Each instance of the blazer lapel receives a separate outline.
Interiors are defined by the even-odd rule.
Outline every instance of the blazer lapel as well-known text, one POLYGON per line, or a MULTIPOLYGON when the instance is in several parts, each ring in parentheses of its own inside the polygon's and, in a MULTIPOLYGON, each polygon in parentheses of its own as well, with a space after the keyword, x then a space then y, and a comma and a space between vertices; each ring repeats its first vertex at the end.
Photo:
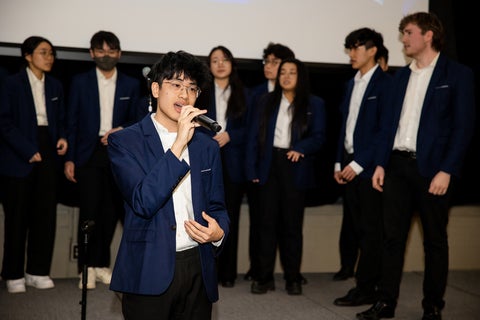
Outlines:
POLYGON ((203 164, 202 157, 202 147, 200 143, 196 143, 197 138, 197 134, 195 132, 192 138, 188 145, 188 149, 190 162, 190 173, 191 177, 192 197, 193 209, 196 221, 202 221, 203 219, 201 216, 201 211, 198 194, 193 191, 195 190, 202 190, 200 174, 202 169, 203 164))
POLYGON ((446 60, 442 54, 440 54, 428 85, 424 101, 422 108, 421 117, 420 119, 428 118, 429 111, 427 110, 430 105, 431 100, 433 97, 435 88, 438 86, 439 82, 443 77, 443 72, 446 60))
POLYGON ((155 159, 159 159, 164 155, 163 146, 160 138, 154 125, 150 115, 148 115, 141 120, 140 124, 142 128, 145 138, 145 142, 148 146, 155 159))

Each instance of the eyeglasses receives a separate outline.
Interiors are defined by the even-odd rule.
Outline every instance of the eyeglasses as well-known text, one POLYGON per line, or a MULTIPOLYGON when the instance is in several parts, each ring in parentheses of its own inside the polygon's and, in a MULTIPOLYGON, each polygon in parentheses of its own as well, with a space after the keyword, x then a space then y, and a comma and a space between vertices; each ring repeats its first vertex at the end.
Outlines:
POLYGON ((180 93, 184 88, 189 96, 195 96, 197 99, 202 90, 196 85, 192 85, 188 86, 183 84, 181 81, 177 80, 165 80, 162 82, 166 83, 170 84, 170 85, 175 93, 180 93))
POLYGON ((95 53, 101 56, 107 55, 112 56, 114 56, 118 54, 120 50, 118 49, 111 49, 107 50, 96 48, 93 49, 94 53, 95 53))
POLYGON ((281 60, 282 59, 264 59, 262 63, 265 65, 272 64, 270 65, 276 66, 280 64, 281 60))
POLYGON ((223 58, 225 59, 217 59, 211 60, 211 63, 216 65, 221 63, 223 64, 231 62, 232 61, 228 58, 223 58))
POLYGON ((40 50, 38 51, 34 51, 34 53, 36 53, 42 56, 43 57, 55 57, 54 53, 53 52, 53 51, 44 50, 40 50))

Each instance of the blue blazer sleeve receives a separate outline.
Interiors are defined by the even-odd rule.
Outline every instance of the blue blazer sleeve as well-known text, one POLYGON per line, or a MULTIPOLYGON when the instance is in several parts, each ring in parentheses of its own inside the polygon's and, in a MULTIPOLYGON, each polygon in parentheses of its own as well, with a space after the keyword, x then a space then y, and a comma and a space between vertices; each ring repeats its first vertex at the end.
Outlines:
MULTIPOLYGON (((364 169, 360 175, 365 178, 370 178, 373 174, 375 167, 375 160, 377 156, 377 147, 382 143, 383 135, 382 137, 381 125, 384 115, 390 107, 389 103, 392 80, 390 75, 377 68, 371 78, 363 96, 353 134, 354 160, 364 169)), ((345 96, 340 107, 342 116, 342 124, 337 147, 336 161, 343 164, 345 151, 344 144, 346 129, 346 124, 349 112, 350 101, 354 83, 352 78, 348 83, 345 96)))

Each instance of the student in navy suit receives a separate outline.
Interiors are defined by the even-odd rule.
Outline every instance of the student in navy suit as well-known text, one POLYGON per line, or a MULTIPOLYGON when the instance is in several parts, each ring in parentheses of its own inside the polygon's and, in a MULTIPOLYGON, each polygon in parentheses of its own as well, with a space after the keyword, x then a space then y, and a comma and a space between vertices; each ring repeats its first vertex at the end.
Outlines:
POLYGON ((221 157, 219 144, 199 129, 193 118, 207 111, 193 107, 202 87, 208 83, 210 75, 206 65, 190 54, 180 51, 175 53, 169 52, 154 65, 150 73, 152 82, 151 86, 152 96, 157 100, 156 113, 147 116, 137 124, 109 136, 108 149, 114 175, 125 201, 126 214, 123 233, 110 287, 114 291, 123 292, 122 309, 125 319, 194 320, 211 320, 212 303, 218 300, 218 286, 215 260, 229 231, 229 218, 225 207, 221 157))
POLYGON ((274 274, 277 247, 280 252, 280 258, 284 272, 287 294, 298 295, 302 293, 302 280, 300 272, 303 247, 303 224, 305 201, 305 190, 316 186, 314 170, 316 153, 321 149, 325 141, 326 113, 323 99, 310 94, 308 72, 305 65, 297 59, 285 59, 280 63, 279 72, 274 91, 266 95, 260 100, 258 113, 248 137, 246 167, 248 180, 258 184, 262 201, 260 206, 259 267, 251 286, 251 293, 262 294, 275 289, 274 274))
POLYGON ((6 282, 8 291, 12 293, 25 292, 25 284, 40 289, 53 288, 54 284, 49 276, 52 260, 56 228, 57 184, 58 175, 61 171, 61 157, 67 150, 67 142, 64 127, 64 96, 62 84, 47 73, 51 71, 55 58, 55 49, 49 40, 38 36, 33 36, 26 39, 21 46, 21 53, 27 65, 17 74, 4 78, 0 94, 0 172, 5 218, 5 234, 3 264, 1 276, 6 282))
POLYGON ((219 132, 207 131, 219 145, 221 149, 225 195, 225 201, 230 220, 230 231, 229 236, 225 243, 221 254, 218 259, 218 276, 222 287, 233 287, 237 276, 239 218, 242 202, 246 191, 245 162, 247 117, 246 92, 238 74, 236 62, 230 50, 223 46, 218 46, 211 49, 207 59, 213 79, 196 102, 197 108, 207 109, 207 116, 217 121, 222 128, 219 132))
MULTIPOLYGON (((355 268, 359 255, 359 240, 354 228, 352 218, 345 200, 342 204, 343 208, 343 212, 341 228, 340 232, 339 245, 340 260, 341 266, 340 270, 334 274, 333 279, 335 281, 341 281, 346 280, 354 275, 355 268)), ((375 55, 378 64, 383 71, 387 73, 389 66, 388 64, 389 54, 388 50, 383 44, 377 51, 375 55)))
POLYGON ((342 125, 339 137, 334 172, 334 178, 338 184, 345 186, 344 202, 345 208, 343 219, 351 222, 350 236, 358 241, 360 251, 357 270, 355 274, 356 286, 348 292, 345 296, 335 299, 334 304, 340 306, 356 306, 364 304, 370 304, 376 301, 376 287, 380 277, 380 273, 383 233, 381 202, 381 193, 372 187, 371 180, 374 170, 375 147, 381 137, 380 131, 382 118, 385 108, 389 107, 388 100, 391 87, 391 76, 383 71, 377 62, 380 54, 383 50, 383 38, 381 34, 369 28, 360 28, 349 33, 345 39, 345 46, 353 69, 357 70, 355 76, 347 83, 345 95, 340 106, 342 117, 342 125))
MULTIPOLYGON (((257 104, 261 97, 269 92, 273 91, 275 85, 278 72, 278 68, 282 60, 288 58, 295 58, 294 52, 288 47, 279 43, 269 43, 267 47, 263 49, 263 67, 264 75, 266 80, 258 85, 249 89, 247 102, 248 118, 255 116, 258 108, 257 104)), ((249 250, 250 266, 244 277, 245 280, 252 280, 254 279, 259 262, 258 250, 259 244, 259 234, 261 231, 258 220, 260 200, 259 196, 258 185, 247 180, 247 194, 249 210, 249 250)), ((306 283, 306 279, 302 277, 303 281, 306 283)), ((249 120, 248 125, 253 121, 249 120)))
POLYGON ((444 29, 439 19, 433 13, 419 12, 405 16, 400 22, 399 28, 405 54, 413 59, 411 63, 395 72, 392 96, 390 121, 386 122, 383 143, 378 146, 377 166, 372 179, 373 187, 382 192, 384 216, 384 250, 382 262, 382 276, 378 288, 380 299, 369 309, 356 315, 358 319, 372 319, 393 318, 398 299, 403 267, 405 249, 413 212, 418 211, 422 225, 425 262, 423 289, 423 320, 441 320, 441 312, 445 305, 444 296, 447 282, 449 253, 447 230, 451 197, 456 180, 460 175, 466 151, 472 137, 475 118, 474 87, 473 72, 465 66, 451 60, 441 51, 444 44, 444 29))
MULTIPOLYGON (((110 134, 131 125, 137 121, 140 90, 139 81, 120 72, 116 67, 121 55, 120 40, 110 31, 99 31, 92 36, 90 43, 90 55, 95 62, 96 67, 87 72, 75 76, 72 80, 67 110, 69 151, 67 152, 64 170, 66 178, 74 183, 78 182, 80 212, 78 234, 79 255, 78 260, 78 268, 81 273, 85 263, 88 267, 88 276, 87 289, 93 289, 97 280, 107 284, 110 283, 111 275, 110 266, 111 262, 110 247, 118 221, 123 219, 122 199, 114 182, 107 153, 107 139, 110 134), (82 228, 86 221, 94 221, 95 225, 90 232, 88 248, 88 257, 84 257, 84 236, 82 228)), ((78 286, 82 289, 82 275, 78 286)))

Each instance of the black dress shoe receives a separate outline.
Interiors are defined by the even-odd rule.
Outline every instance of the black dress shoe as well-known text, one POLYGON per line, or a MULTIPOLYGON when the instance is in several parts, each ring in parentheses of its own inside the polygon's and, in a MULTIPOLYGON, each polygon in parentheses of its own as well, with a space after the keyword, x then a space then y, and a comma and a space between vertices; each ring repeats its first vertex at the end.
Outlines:
POLYGON ((352 288, 354 289, 349 290, 345 296, 338 298, 334 300, 334 305, 341 306, 356 306, 372 304, 378 300, 374 292, 366 292, 361 290, 357 288, 352 288))
POLYGON ((235 281, 231 280, 232 281, 221 281, 221 283, 222 287, 229 288, 233 288, 235 284, 235 281))
POLYGON ((286 284, 286 290, 289 295, 301 295, 302 293, 302 285, 301 281, 287 281, 286 284))
POLYGON ((335 281, 341 281, 346 280, 351 277, 353 277, 354 273, 353 268, 347 267, 342 267, 338 272, 334 274, 333 279, 335 281))
POLYGON ((363 312, 359 313, 356 314, 356 318, 360 320, 377 320, 385 318, 392 318, 394 317, 395 309, 393 306, 381 301, 378 301, 369 309, 363 312))
POLYGON ((425 308, 422 320, 440 320, 442 319, 441 315, 441 311, 439 308, 435 307, 428 307, 430 308, 425 308))
POLYGON ((264 282, 260 281, 253 281, 251 285, 251 293, 258 294, 263 294, 267 293, 268 290, 275 290, 275 285, 273 280, 271 280, 269 281, 264 282))

